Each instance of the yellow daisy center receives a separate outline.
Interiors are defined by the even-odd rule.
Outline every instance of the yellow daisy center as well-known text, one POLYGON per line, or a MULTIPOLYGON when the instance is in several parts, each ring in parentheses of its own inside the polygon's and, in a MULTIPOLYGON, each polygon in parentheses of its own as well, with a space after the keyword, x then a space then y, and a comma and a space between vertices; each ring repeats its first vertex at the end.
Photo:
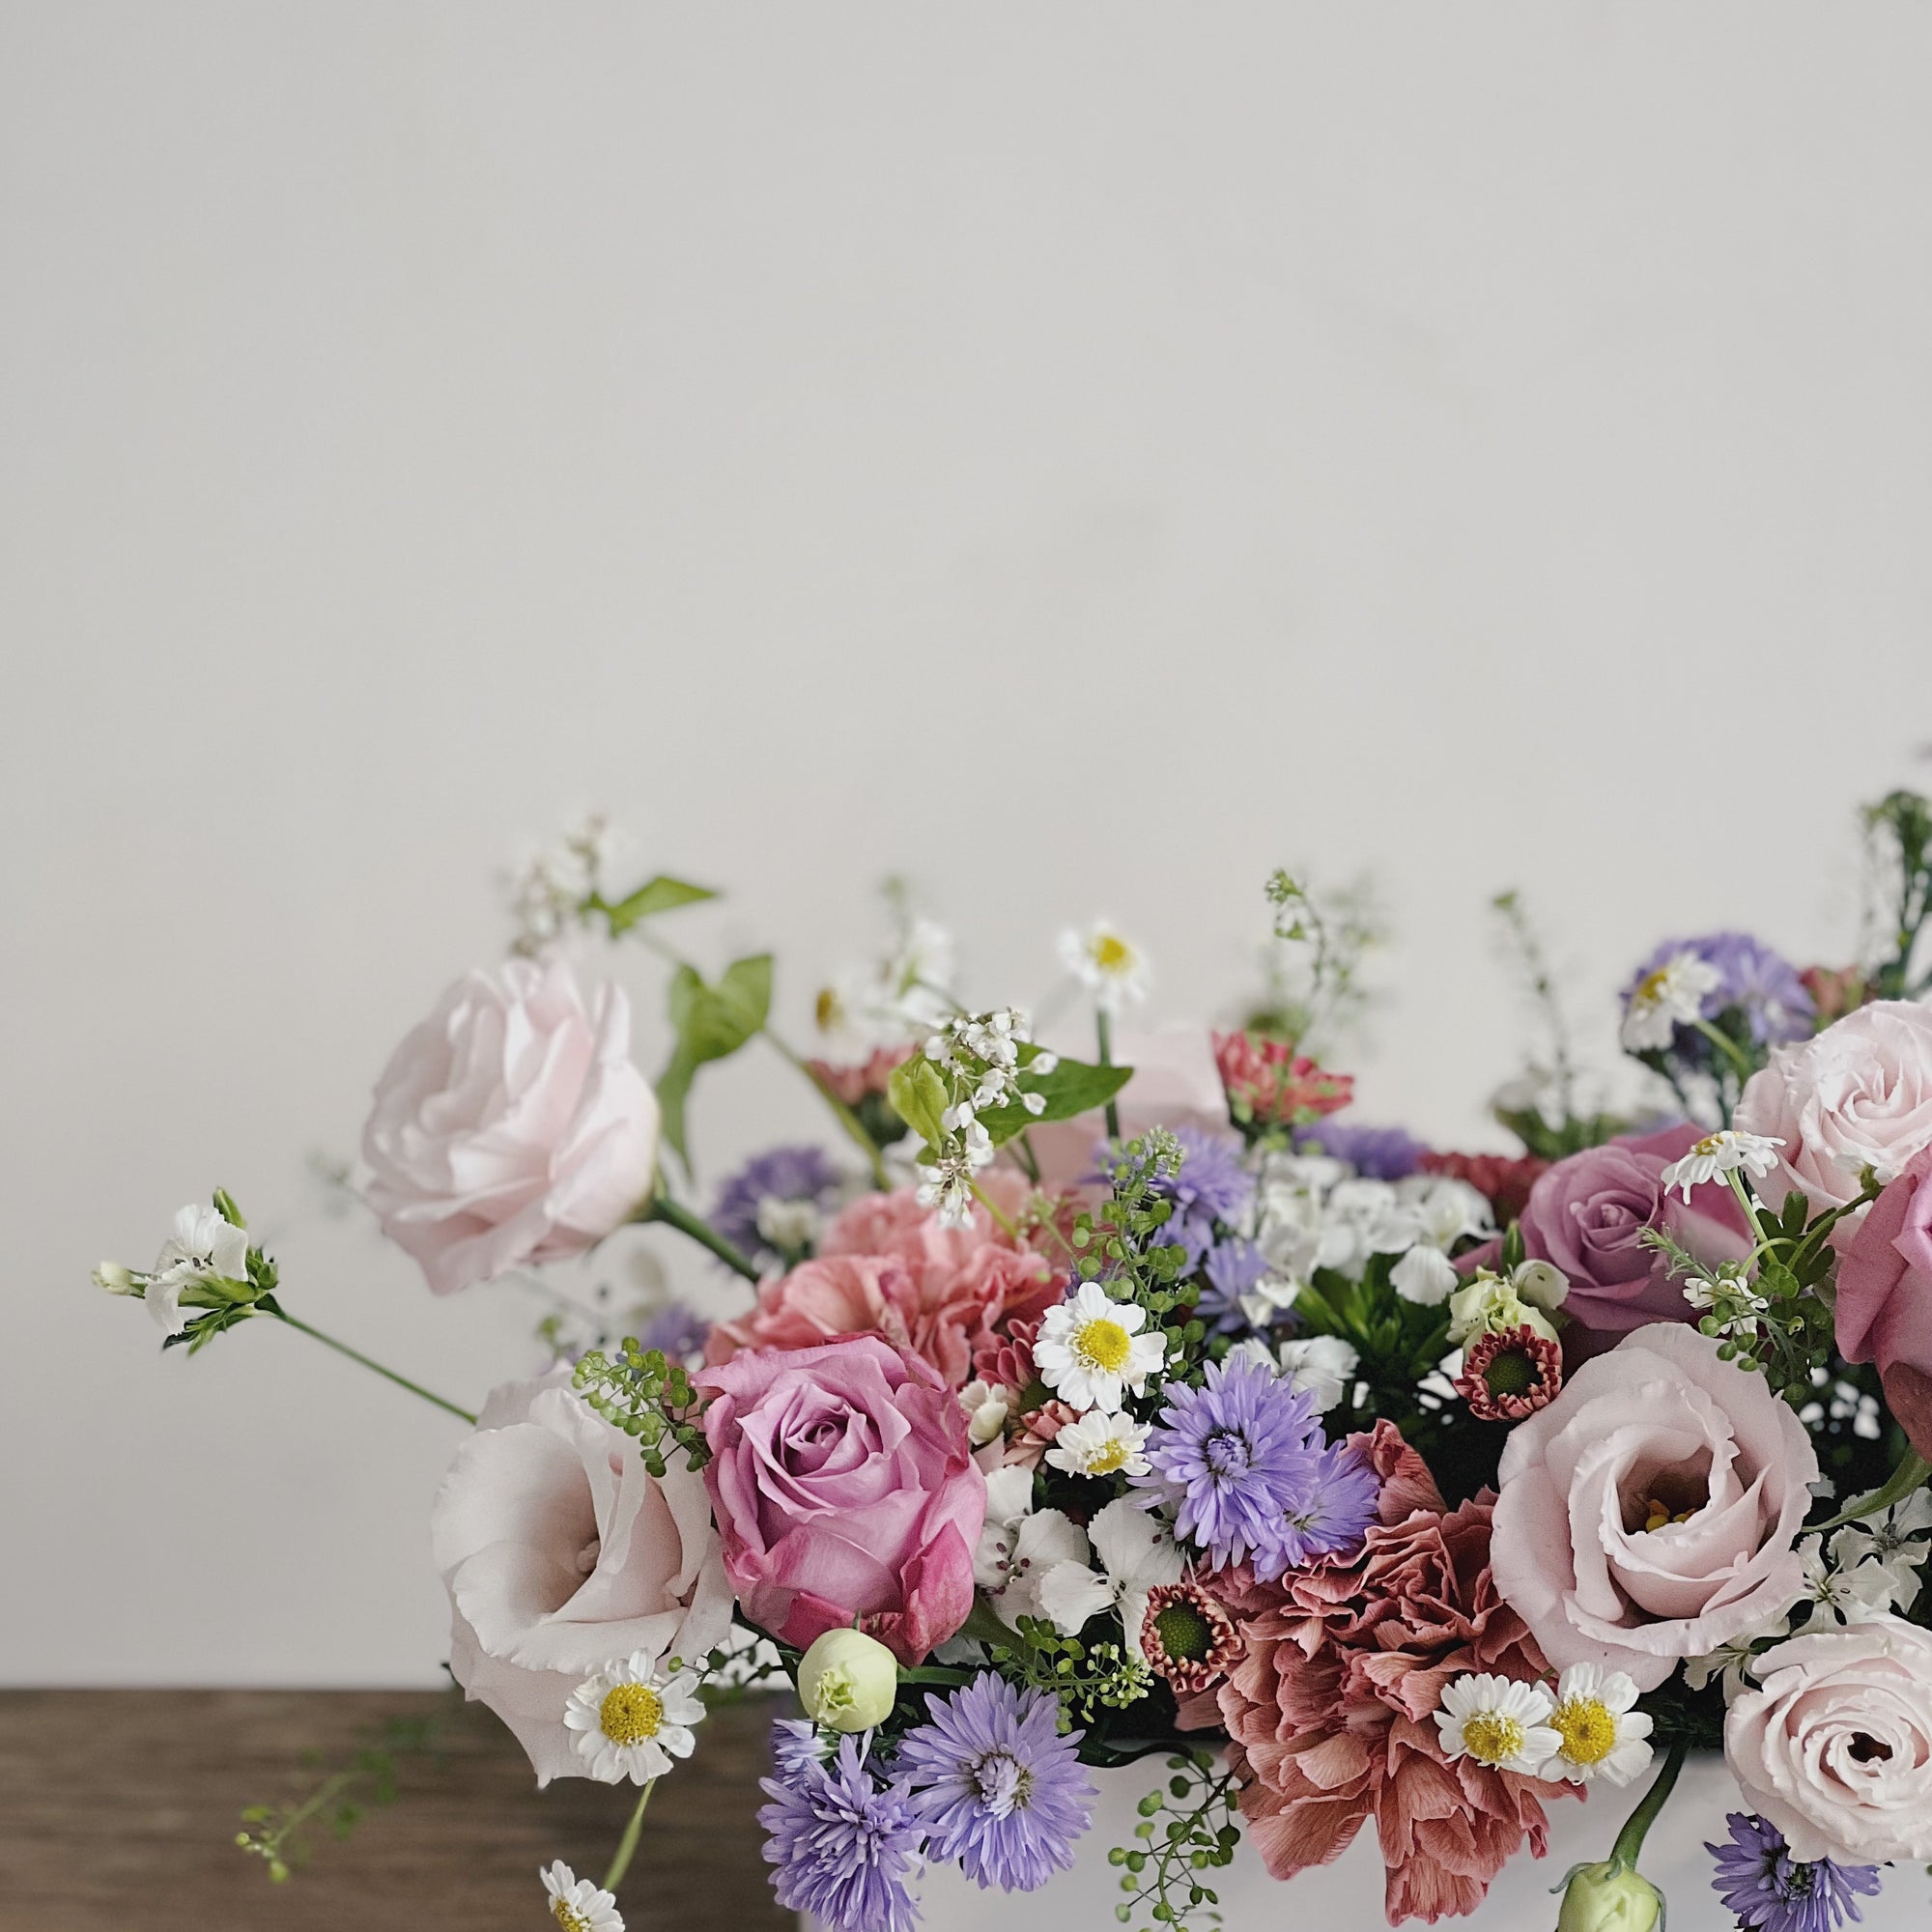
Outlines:
POLYGON ((1106 973, 1119 973, 1130 968, 1133 956, 1131 948, 1119 936, 1107 932, 1093 940, 1090 949, 1092 958, 1098 969, 1106 973))
POLYGON ((562 1897, 553 1898, 552 1909, 554 1919, 563 1932, 590 1932, 590 1922, 562 1897))
POLYGON ((1075 1333, 1074 1349, 1088 1364, 1109 1373, 1118 1373, 1127 1364, 1131 1351, 1131 1337, 1121 1323, 1106 1318, 1094 1318, 1084 1322, 1075 1333))
POLYGON ((1463 1744, 1466 1752, 1480 1762, 1492 1768, 1518 1756, 1525 1744, 1524 1728, 1518 1719, 1500 1712, 1483 1712, 1469 1719, 1463 1726, 1463 1744))
POLYGON ((1692 1156, 1714 1156, 1720 1151, 1722 1144, 1722 1135, 1714 1134, 1706 1137, 1693 1144, 1690 1151, 1692 1156))
POLYGON ((1617 1737, 1616 1719, 1604 1703, 1595 1699, 1573 1699, 1560 1704, 1548 1721, 1562 1739, 1562 1755, 1571 1762, 1581 1766, 1598 1763, 1615 1747, 1617 1737))
POLYGON ((1090 1475, 1102 1475, 1116 1472, 1121 1468, 1127 1457, 1127 1444, 1119 1438, 1109 1441, 1088 1460, 1087 1470, 1090 1475))
POLYGON ((1670 977, 1670 968, 1666 966, 1655 969, 1643 977, 1637 983, 1633 994, 1633 1001, 1636 1003, 1651 1004, 1659 999, 1670 977))
POLYGON ((600 1726, 605 1736, 619 1746, 631 1746, 656 1737, 663 1721, 663 1703, 659 1692, 649 1686, 632 1683, 617 1686, 607 1693, 600 1708, 600 1726))

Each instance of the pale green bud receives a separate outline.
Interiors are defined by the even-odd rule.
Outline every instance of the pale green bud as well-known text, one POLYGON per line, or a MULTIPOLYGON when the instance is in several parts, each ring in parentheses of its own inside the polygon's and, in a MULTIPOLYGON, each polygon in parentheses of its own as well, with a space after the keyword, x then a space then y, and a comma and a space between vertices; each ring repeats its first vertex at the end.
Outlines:
POLYGON ((140 1286, 134 1271, 119 1264, 104 1261, 95 1268, 93 1275, 95 1285, 108 1293, 119 1295, 132 1295, 140 1292, 140 1286))
POLYGON ((860 1732, 880 1723, 891 1713, 895 1700, 898 1667, 895 1655, 876 1639, 856 1630, 841 1629, 824 1633, 807 1649, 798 1669, 797 1688, 805 1712, 816 1723, 840 1732, 860 1732))
POLYGON ((1662 1893, 1632 1867, 1616 1860, 1579 1865, 1570 1873, 1555 1932, 1653 1932, 1662 1924, 1664 1899, 1662 1893))

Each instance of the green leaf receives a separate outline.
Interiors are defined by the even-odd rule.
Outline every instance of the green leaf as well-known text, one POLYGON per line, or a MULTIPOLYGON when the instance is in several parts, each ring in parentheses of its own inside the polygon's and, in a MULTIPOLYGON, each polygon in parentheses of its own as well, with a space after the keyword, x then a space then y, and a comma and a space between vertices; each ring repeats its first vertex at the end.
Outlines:
POLYGON ((940 1070, 923 1054, 917 1054, 895 1068, 889 1077, 888 1098, 895 1114, 930 1147, 937 1147, 943 1136, 941 1118, 948 1101, 948 1090, 940 1070))
POLYGON ((680 966, 668 986, 668 1014, 677 1038, 671 1057, 656 1087, 667 1139, 682 1158, 687 1158, 685 1104, 698 1066, 735 1052, 763 1028, 770 1009, 772 955, 760 954, 734 961, 714 986, 688 965, 680 966))
POLYGON ((612 938, 619 937, 645 919, 686 905, 718 897, 716 891, 664 875, 657 875, 619 901, 601 904, 612 938))
POLYGON ((977 1118, 997 1146, 1033 1124, 1063 1121, 1097 1109, 1116 1096, 1132 1076, 1132 1067, 1094 1065, 1062 1058, 1050 1075, 1020 1074, 1021 1089, 1039 1095, 1046 1101, 1043 1111, 1036 1114, 1017 1102, 980 1112, 977 1118))

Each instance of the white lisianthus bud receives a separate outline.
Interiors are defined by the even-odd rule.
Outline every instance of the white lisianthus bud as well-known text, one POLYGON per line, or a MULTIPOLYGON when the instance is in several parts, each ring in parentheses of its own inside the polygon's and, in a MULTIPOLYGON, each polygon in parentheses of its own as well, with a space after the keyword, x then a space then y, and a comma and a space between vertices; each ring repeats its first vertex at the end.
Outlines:
POLYGON ((1525 1325, 1545 1341, 1557 1341, 1556 1329, 1540 1310, 1520 1299, 1514 1285, 1486 1270, 1481 1270, 1449 1297, 1451 1320, 1447 1340, 1454 1346, 1462 1347, 1475 1336, 1487 1331, 1500 1332, 1525 1325))
POLYGON ((1390 1279, 1399 1296, 1422 1306, 1438 1306, 1456 1290, 1462 1278, 1452 1262, 1438 1250, 1426 1244, 1409 1247, 1393 1268, 1390 1279))
POLYGON ((1573 1870, 1566 1884, 1556 1932, 1651 1932, 1662 1923, 1664 1900, 1657 1889, 1630 1866, 1615 1861, 1579 1865, 1573 1870))
POLYGON ((1567 1276, 1550 1263, 1540 1260, 1527 1260, 1520 1264, 1510 1277, 1511 1285, 1522 1302, 1548 1312, 1561 1306, 1567 1297, 1570 1284, 1567 1276))
POLYGON ((895 1699, 898 1666, 893 1653, 880 1641, 854 1629, 838 1629, 822 1634, 806 1651, 798 1669, 797 1686, 802 1706, 814 1722, 838 1732, 860 1732, 877 1725, 891 1713, 895 1699))
POLYGON ((961 1391, 958 1400, 968 1421, 969 1436, 975 1447, 991 1443, 1003 1434, 1012 1403, 1011 1392, 1003 1386, 975 1379, 961 1391))
POLYGON ((104 1261, 93 1271, 93 1279, 96 1286, 110 1293, 120 1295, 132 1295, 139 1292, 140 1284, 134 1271, 122 1264, 104 1261))

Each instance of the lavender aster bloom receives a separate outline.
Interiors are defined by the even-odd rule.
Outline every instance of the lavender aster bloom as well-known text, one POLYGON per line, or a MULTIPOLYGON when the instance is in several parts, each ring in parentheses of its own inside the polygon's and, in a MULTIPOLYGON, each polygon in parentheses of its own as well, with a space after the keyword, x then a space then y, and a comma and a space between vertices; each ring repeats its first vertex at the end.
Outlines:
POLYGON ((1239 1300, 1269 1271, 1266 1258, 1252 1244, 1236 1236, 1217 1243, 1208 1250, 1202 1271, 1206 1281, 1197 1301, 1196 1312, 1216 1332, 1231 1332, 1251 1326, 1239 1300))
POLYGON ((1827 1858, 1805 1863, 1792 1860, 1784 1835, 1764 1819, 1746 1813, 1728 1813, 1729 1845, 1706 1844, 1719 1868, 1712 1884, 1726 1907, 1737 1915, 1740 1932, 1833 1932, 1845 1919, 1862 1922, 1854 1894, 1876 1895, 1882 1877, 1877 1867, 1841 1865, 1827 1858))
POLYGON ((775 1868, 773 1885, 781 1907, 813 1916, 832 1932, 910 1932, 919 1916, 905 1882, 917 1869, 925 1828, 914 1811, 909 1784, 901 1776, 879 1786, 866 1765, 866 1739, 847 1735, 831 1761, 820 1763, 795 1739, 779 1746, 781 1776, 761 1780, 761 1788, 773 1801, 757 1813, 768 1837, 762 1855, 775 1868))
POLYGON ((1198 1267, 1215 1240, 1214 1222, 1236 1226, 1249 1208, 1255 1190, 1255 1180, 1242 1165, 1242 1144, 1239 1137, 1184 1125, 1173 1131, 1185 1156, 1178 1170, 1155 1180, 1152 1191, 1174 1203, 1174 1211, 1160 1234, 1165 1244, 1185 1246, 1188 1256, 1185 1273, 1198 1267))
MULTIPOLYGON (((1810 1037, 1816 1014, 1815 1002, 1789 962, 1752 935, 1737 931, 1722 931, 1698 937, 1665 941, 1638 970, 1633 984, 1640 983, 1648 974, 1688 951, 1719 974, 1719 983, 1702 998, 1701 1016, 1708 1021, 1734 1008, 1745 1013, 1752 1039, 1762 1047, 1810 1037)), ((1703 1065, 1714 1050, 1707 1039, 1681 1027, 1676 1031, 1675 1051, 1693 1064, 1703 1065)))
POLYGON ((1206 1550, 1215 1570, 1251 1556, 1258 1575, 1270 1578, 1314 1554, 1357 1545, 1373 1518, 1378 1490, 1373 1481, 1338 1483, 1343 1471, 1314 1417, 1314 1391, 1293 1389, 1289 1379, 1244 1354, 1208 1366, 1202 1389, 1170 1382, 1163 1390, 1163 1407, 1144 1450, 1152 1467, 1132 1484, 1174 1510, 1177 1534, 1206 1550), (1322 1494, 1324 1483, 1338 1491, 1332 1499, 1322 1494))
POLYGON ((686 1360, 702 1351, 710 1325, 702 1317, 680 1301, 670 1300, 656 1310, 639 1333, 639 1345, 644 1350, 660 1350, 670 1361, 686 1360))
POLYGON ((818 1148, 807 1145, 779 1146, 753 1157, 722 1184, 711 1216, 714 1228, 742 1252, 753 1259, 787 1262, 797 1258, 797 1242, 775 1243, 769 1233, 773 1213, 766 1204, 801 1204, 820 1214, 829 1208, 839 1186, 839 1173, 818 1148))
POLYGON ((927 1696, 928 1721, 905 1734, 895 1765, 917 1788, 913 1805, 929 1827, 928 1856, 954 1861, 982 1887, 1031 1891, 1074 1863, 1072 1842, 1089 1828, 1095 1792, 1076 1755, 1081 1732, 1058 1734, 1058 1699, 1042 1690, 1020 1690, 989 1671, 948 1697, 927 1696))
POLYGON ((1393 1182, 1416 1173, 1426 1147, 1401 1127, 1379 1127, 1324 1121, 1297 1132, 1294 1141, 1297 1153, 1313 1150, 1348 1163, 1362 1178, 1393 1182))

